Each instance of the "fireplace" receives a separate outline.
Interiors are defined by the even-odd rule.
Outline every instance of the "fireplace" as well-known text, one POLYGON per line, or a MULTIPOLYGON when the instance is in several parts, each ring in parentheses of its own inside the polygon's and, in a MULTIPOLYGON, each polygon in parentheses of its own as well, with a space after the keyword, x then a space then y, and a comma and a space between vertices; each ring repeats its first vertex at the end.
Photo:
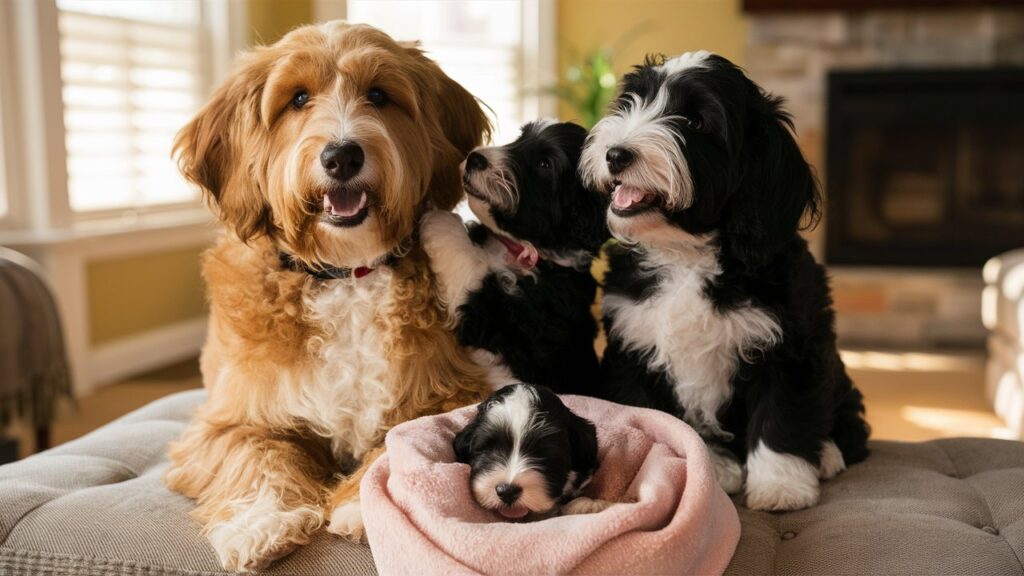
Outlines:
POLYGON ((991 69, 838 71, 829 74, 827 84, 827 130, 826 163, 828 206, 826 258, 830 264, 885 266, 980 267, 989 257, 1024 245, 1024 69, 991 69))

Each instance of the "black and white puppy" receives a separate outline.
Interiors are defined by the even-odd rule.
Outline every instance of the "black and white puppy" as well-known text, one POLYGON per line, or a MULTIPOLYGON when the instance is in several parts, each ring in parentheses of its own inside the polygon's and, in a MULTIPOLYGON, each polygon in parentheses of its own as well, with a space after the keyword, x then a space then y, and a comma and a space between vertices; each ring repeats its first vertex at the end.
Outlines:
POLYGON ((454 437, 453 446, 457 461, 471 465, 470 486, 473 497, 481 506, 509 519, 541 518, 557 514, 593 513, 607 508, 611 503, 581 496, 598 466, 598 450, 596 430, 592 422, 573 414, 549 388, 519 383, 504 387, 478 406, 477 416, 454 437))
POLYGON ((821 207, 819 186, 793 137, 791 119, 781 108, 781 99, 766 94, 728 60, 704 51, 667 59, 650 59, 624 78, 622 92, 609 113, 591 132, 580 168, 590 185, 612 194, 608 225, 621 244, 611 252, 602 309, 609 342, 603 361, 602 396, 619 402, 661 409, 679 416, 699 431, 712 447, 719 481, 730 494, 744 487, 749 508, 768 510, 800 509, 817 503, 820 483, 866 457, 868 432, 861 395, 847 375, 836 348, 832 304, 826 273, 814 260, 798 231, 805 212, 816 218, 821 207))
POLYGON ((456 316, 459 343, 473 350, 475 360, 488 369, 494 389, 512 382, 523 381, 547 386, 560 393, 585 393, 599 378, 599 363, 593 347, 598 327, 591 310, 597 285, 590 273, 590 263, 608 236, 605 218, 607 199, 583 187, 577 168, 587 130, 572 123, 538 121, 525 125, 519 138, 506 146, 476 148, 461 165, 470 208, 481 222, 470 225, 468 233, 458 215, 436 211, 424 215, 420 235, 442 289, 442 297, 456 316))

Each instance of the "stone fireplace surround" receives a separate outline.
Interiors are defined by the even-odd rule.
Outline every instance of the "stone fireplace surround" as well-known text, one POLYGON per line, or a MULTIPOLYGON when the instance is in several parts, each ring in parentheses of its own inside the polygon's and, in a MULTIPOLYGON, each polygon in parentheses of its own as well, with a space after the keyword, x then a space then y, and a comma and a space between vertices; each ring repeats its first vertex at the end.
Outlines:
MULTIPOLYGON (((751 13, 745 58, 747 73, 766 90, 785 97, 796 124, 798 140, 806 156, 825 184, 826 83, 828 71, 913 68, 986 68, 998 66, 1024 66, 1024 7, 977 7, 971 8, 751 13)), ((830 266, 838 315, 837 326, 841 343, 847 346, 913 348, 984 347, 985 333, 980 316, 983 283, 980 268, 915 268, 830 266)), ((827 213, 821 227, 807 234, 819 261, 829 262, 824 250, 824 227, 828 225, 827 213)))

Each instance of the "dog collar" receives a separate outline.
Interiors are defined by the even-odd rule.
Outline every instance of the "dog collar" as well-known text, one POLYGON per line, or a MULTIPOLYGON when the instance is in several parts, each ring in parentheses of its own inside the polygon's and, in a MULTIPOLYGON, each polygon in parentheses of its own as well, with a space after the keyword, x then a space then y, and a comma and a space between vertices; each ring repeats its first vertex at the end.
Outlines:
MULTIPOLYGON (((320 268, 312 268, 299 261, 292 255, 279 250, 279 257, 282 267, 297 272, 303 272, 321 281, 341 279, 346 279, 352 277, 358 279, 366 276, 373 272, 375 268, 362 266, 354 268, 344 267, 335 267, 331 266, 320 268)), ((387 265, 392 264, 396 258, 391 254, 380 264, 387 265)))

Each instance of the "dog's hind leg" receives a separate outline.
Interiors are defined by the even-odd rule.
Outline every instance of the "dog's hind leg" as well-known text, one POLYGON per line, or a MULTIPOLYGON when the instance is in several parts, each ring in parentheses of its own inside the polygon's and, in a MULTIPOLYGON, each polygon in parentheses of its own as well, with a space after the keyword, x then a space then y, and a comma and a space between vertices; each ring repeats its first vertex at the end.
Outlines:
POLYGON ((210 542, 223 568, 234 571, 251 571, 260 569, 309 541, 310 535, 323 525, 323 486, 330 478, 329 455, 303 445, 307 442, 298 437, 283 437, 260 427, 211 423, 200 416, 193 421, 180 440, 171 446, 170 456, 172 464, 165 477, 168 487, 198 501, 192 515, 203 524, 202 532, 210 542))
POLYGON ((842 457, 847 465, 858 463, 868 456, 867 440, 870 434, 870 428, 864 417, 865 410, 862 393, 854 386, 841 364, 837 370, 842 392, 836 407, 832 428, 830 435, 842 457))
MULTIPOLYGON (((822 457, 832 455, 822 450, 829 437, 831 416, 828 412, 831 390, 817 383, 823 378, 814 363, 805 362, 798 358, 773 355, 754 367, 751 377, 756 378, 757 387, 751 389, 747 400, 750 417, 747 433, 746 488, 746 504, 751 509, 780 511, 801 509, 816 505, 820 495, 819 479, 822 457)), ((831 472, 835 463, 829 462, 824 472, 831 472)))

